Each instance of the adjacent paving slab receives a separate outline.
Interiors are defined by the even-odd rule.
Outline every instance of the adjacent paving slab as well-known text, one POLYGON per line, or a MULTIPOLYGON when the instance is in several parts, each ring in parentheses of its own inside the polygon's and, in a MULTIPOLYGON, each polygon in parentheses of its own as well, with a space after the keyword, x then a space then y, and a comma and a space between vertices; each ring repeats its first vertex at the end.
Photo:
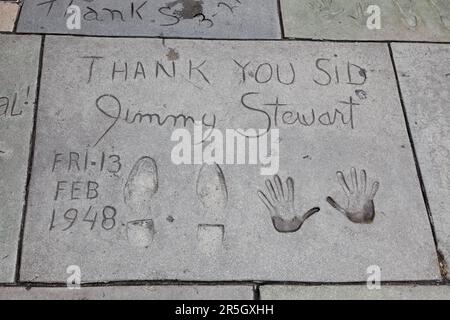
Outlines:
POLYGON ((10 32, 14 30, 15 23, 18 11, 19 11, 19 6, 17 3, 9 2, 1 2, 0 0, 0 31, 5 31, 10 32))
POLYGON ((133 286, 129 287, 125 286, 113 287, 82 287, 81 289, 51 288, 35 287, 31 288, 15 287, 6 287, 0 288, 0 300, 104 300, 102 299, 111 300, 253 300, 253 288, 250 286, 186 286, 178 285, 176 286, 133 286))
POLYGON ((150 1, 138 0, 99 0, 89 1, 57 0, 25 0, 18 26, 18 32, 99 35, 124 36, 152 36, 175 37, 216 38, 235 38, 274 39, 281 37, 277 0, 265 0, 263 5, 255 1, 217 0, 154 0, 150 1), (79 7, 71 11, 67 9, 71 4, 79 7), (76 19, 77 15, 81 24, 79 28, 76 19))
POLYGON ((0 35, 0 166, 0 282, 12 282, 14 279, 17 250, 24 203, 24 197, 28 166, 31 134, 32 133, 35 97, 40 47, 40 37, 0 35))
POLYGON ((382 286, 380 290, 370 290, 365 286, 342 286, 264 286, 260 287, 261 299, 266 300, 450 300, 450 286, 414 286, 410 285, 398 286, 382 286))
POLYGON ((408 40, 431 41, 450 41, 450 3, 445 0, 376 0, 372 1, 360 0, 281 0, 283 21, 286 36, 300 38, 351 40, 408 40), (377 21, 381 22, 378 29, 377 21))
POLYGON ((135 279, 334 281, 366 281, 368 266, 379 265, 385 280, 439 279, 438 262, 425 206, 422 198, 387 45, 381 44, 349 44, 306 42, 247 42, 51 37, 46 40, 37 128, 37 138, 24 242, 21 279, 29 281, 66 281, 68 267, 78 266, 84 282, 135 279), (234 138, 254 146, 259 139, 261 155, 238 153, 241 165, 236 164, 234 138), (201 165, 201 139, 206 155, 213 153, 215 165, 201 165), (228 150, 217 149, 224 134, 228 150), (203 122, 203 130, 193 127, 193 121, 203 122), (359 179, 358 188, 352 186, 350 172, 354 180, 359 179), (259 129, 235 132, 225 129, 259 129), (278 172, 278 177, 265 176, 278 172), (186 146, 179 145, 186 138, 186 146))
POLYGON ((399 78, 415 146, 429 200, 438 242, 439 248, 448 262, 450 262, 450 132, 450 110, 448 106, 450 101, 450 88, 449 84, 450 70, 448 63, 450 59, 450 45, 394 44, 393 49, 394 55, 399 74, 399 78))

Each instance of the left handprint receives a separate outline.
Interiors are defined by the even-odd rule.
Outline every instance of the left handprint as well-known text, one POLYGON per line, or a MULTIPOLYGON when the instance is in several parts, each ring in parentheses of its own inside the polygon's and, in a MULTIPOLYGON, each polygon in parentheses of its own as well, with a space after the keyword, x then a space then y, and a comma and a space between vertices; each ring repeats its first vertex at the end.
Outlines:
POLYGON ((279 175, 275 175, 273 184, 271 180, 266 180, 267 193, 258 190, 258 195, 261 200, 269 211, 272 218, 273 227, 280 233, 292 233, 298 231, 307 219, 321 210, 317 207, 311 209, 303 215, 298 215, 295 208, 294 199, 294 182, 293 178, 289 177, 286 182, 286 188, 284 187, 279 175))

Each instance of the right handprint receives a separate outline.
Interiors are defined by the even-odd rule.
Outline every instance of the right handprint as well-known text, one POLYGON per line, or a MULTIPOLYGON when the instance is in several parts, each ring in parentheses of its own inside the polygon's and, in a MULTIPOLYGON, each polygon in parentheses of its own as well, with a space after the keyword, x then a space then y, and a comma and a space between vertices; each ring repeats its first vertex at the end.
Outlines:
POLYGON ((416 12, 415 3, 411 0, 393 0, 394 3, 397 7, 401 15, 401 19, 407 28, 412 29, 416 29, 419 21, 416 12))
POLYGON ((367 175, 365 170, 361 170, 359 179, 358 180, 356 169, 352 167, 350 175, 352 184, 351 187, 348 185, 342 172, 337 172, 338 181, 342 188, 347 198, 347 203, 345 207, 341 206, 331 197, 327 197, 328 203, 334 208, 345 215, 351 222, 362 224, 369 224, 373 222, 375 217, 375 211, 374 198, 379 188, 379 182, 375 181, 370 189, 367 189, 367 175))

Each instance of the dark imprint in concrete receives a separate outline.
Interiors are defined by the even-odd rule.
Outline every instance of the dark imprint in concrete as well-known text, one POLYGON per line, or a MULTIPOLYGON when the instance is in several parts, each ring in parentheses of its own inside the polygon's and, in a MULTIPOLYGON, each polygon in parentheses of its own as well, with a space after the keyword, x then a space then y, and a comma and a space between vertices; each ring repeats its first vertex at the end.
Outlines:
POLYGON ((352 222, 360 224, 369 224, 373 222, 375 217, 375 211, 374 198, 379 188, 379 181, 374 182, 371 189, 367 191, 367 175, 365 170, 361 170, 359 181, 357 176, 356 169, 352 167, 351 174, 352 187, 349 187, 342 172, 337 172, 338 181, 347 197, 347 204, 345 208, 340 205, 331 197, 327 197, 328 203, 334 208, 346 216, 352 222))
POLYGON ((271 215, 274 228, 281 233, 290 233, 297 232, 302 226, 306 220, 316 213, 320 211, 320 208, 316 207, 311 209, 302 216, 297 215, 294 202, 294 182, 293 178, 289 177, 286 182, 286 188, 284 187, 279 175, 274 175, 274 184, 270 179, 266 180, 267 193, 258 190, 258 195, 261 200, 269 211, 271 215))
POLYGON ((203 14, 203 1, 201 0, 179 0, 168 3, 167 2, 167 7, 171 9, 174 8, 173 14, 179 18, 182 19, 193 19, 197 17, 198 15, 203 14), (181 6, 181 9, 177 9, 177 6, 181 6))

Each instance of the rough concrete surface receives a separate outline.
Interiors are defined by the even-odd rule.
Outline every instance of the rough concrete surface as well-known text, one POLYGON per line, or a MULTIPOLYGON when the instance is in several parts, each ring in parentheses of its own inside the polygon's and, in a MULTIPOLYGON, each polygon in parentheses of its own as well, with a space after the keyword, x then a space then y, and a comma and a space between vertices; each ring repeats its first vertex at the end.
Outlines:
MULTIPOLYGON (((137 279, 322 281, 366 281, 368 266, 379 265, 385 280, 431 280, 440 278, 433 239, 416 172, 388 49, 384 44, 293 42, 255 42, 77 38, 48 36, 46 40, 35 153, 24 242, 21 280, 42 282, 66 281, 68 265, 80 266, 83 282, 137 279), (179 137, 193 132, 192 120, 203 121, 203 131, 215 127, 214 137, 204 135, 204 148, 228 129, 261 129, 242 132, 248 143, 258 141, 263 146, 271 142, 272 164, 276 170, 276 154, 280 159, 278 175, 273 178, 266 164, 222 164, 219 150, 215 154, 216 165, 176 164, 179 137), (173 137, 175 128, 186 129, 173 137), (281 142, 278 152, 275 141, 281 142)), ((193 136, 197 152, 203 138, 193 136)))
POLYGON ((20 230, 25 197, 25 191, 29 161, 30 141, 32 134, 40 48, 40 37, 32 36, 0 35, 0 283, 14 281, 15 269, 20 230))
POLYGON ((385 40, 450 41, 450 3, 446 0, 373 0, 369 1, 363 0, 281 0, 285 35, 289 37, 312 39, 357 40, 385 40))
POLYGON ((249 286, 179 286, 113 286, 91 287, 83 287, 79 289, 35 287, 30 288, 16 287, 8 287, 0 288, 0 300, 104 300, 102 299, 111 300, 253 300, 253 288, 249 286))
POLYGON ((350 286, 350 285, 343 286, 339 285, 334 286, 326 285, 321 286, 260 286, 260 294, 262 300, 450 300, 450 286, 421 285, 419 286, 410 285, 394 286, 382 286, 380 290, 369 290, 367 286, 359 285, 350 286))
POLYGON ((17 3, 9 2, 0 2, 0 31, 9 32, 13 31, 14 29, 16 18, 19 10, 19 6, 17 3))
POLYGON ((130 0, 106 0, 82 1, 60 0, 55 1, 35 0, 25 0, 18 26, 18 32, 96 35, 127 36, 148 36, 210 38, 233 38, 276 39, 281 37, 279 18, 277 7, 277 0, 264 0, 264 6, 257 1, 215 0, 154 0, 150 1, 130 0), (79 7, 68 10, 71 4, 79 7))
POLYGON ((398 71, 400 84, 412 134, 428 197, 439 249, 448 263, 450 256, 450 125, 450 110, 448 106, 450 95, 450 89, 448 82, 450 71, 448 64, 450 60, 450 45, 397 44, 393 44, 393 51, 398 71))

